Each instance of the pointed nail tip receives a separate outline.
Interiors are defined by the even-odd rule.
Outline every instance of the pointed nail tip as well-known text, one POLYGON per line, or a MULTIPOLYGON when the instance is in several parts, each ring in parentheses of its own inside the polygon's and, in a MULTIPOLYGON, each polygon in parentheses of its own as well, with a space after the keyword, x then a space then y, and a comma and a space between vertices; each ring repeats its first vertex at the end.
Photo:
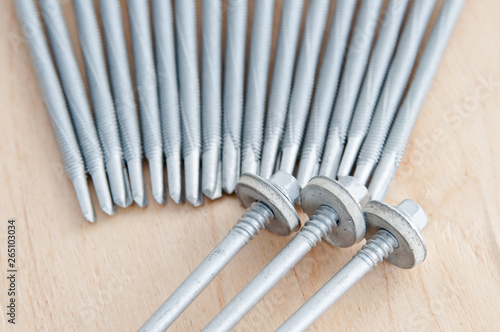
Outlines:
POLYGON ((134 200, 138 206, 142 208, 147 207, 148 203, 148 201, 146 197, 134 197, 134 200))
POLYGON ((84 217, 91 223, 95 223, 97 220, 96 214, 92 211, 88 211, 88 212, 84 214, 84 217))
POLYGON ((199 199, 198 197, 189 197, 188 195, 187 199, 189 203, 190 202, 194 207, 198 207, 202 205, 203 205, 203 199, 199 199))
POLYGON ((157 194, 159 195, 154 195, 154 197, 157 203, 161 205, 166 204, 166 195, 164 194, 157 194))
POLYGON ((115 214, 117 212, 116 207, 112 206, 110 207, 101 207, 101 208, 107 215, 111 216, 115 214))

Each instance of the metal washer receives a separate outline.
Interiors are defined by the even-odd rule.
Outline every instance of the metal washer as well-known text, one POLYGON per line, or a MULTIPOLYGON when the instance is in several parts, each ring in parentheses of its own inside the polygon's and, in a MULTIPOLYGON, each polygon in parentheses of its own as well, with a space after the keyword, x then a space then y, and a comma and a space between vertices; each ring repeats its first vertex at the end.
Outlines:
POLYGON ((292 202, 276 187, 270 182, 258 176, 250 174, 243 174, 240 178, 236 186, 235 191, 237 196, 245 207, 249 207, 253 203, 259 201, 267 205, 272 211, 274 216, 266 227, 266 229, 280 236, 287 236, 297 231, 300 227, 300 219, 292 202))
POLYGON ((322 176, 316 176, 302 189, 301 196, 301 205, 303 210, 310 216, 312 215, 324 205, 328 206, 334 209, 339 216, 339 223, 327 235, 325 241, 335 246, 344 248, 349 247, 361 241, 365 235, 366 225, 365 217, 360 203, 349 192, 341 183, 330 178, 322 176))
POLYGON ((367 238, 374 236, 380 229, 384 229, 391 233, 398 241, 398 247, 385 259, 390 263, 404 269, 410 269, 423 262, 426 256, 426 247, 420 232, 411 221, 402 213, 394 207, 379 201, 371 201, 364 206, 368 226, 367 231, 367 238))

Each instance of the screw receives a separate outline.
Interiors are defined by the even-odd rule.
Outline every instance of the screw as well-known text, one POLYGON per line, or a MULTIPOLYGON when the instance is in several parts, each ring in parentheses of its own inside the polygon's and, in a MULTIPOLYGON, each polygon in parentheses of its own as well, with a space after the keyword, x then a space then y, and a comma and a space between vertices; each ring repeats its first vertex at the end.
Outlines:
POLYGON ((202 109, 203 132, 202 175, 202 192, 212 200, 221 197, 221 129, 222 93, 221 89, 222 79, 222 4, 220 0, 205 0, 202 4, 202 109))
POLYGON ((327 242, 340 247, 349 247, 360 241, 364 237, 365 229, 365 219, 362 207, 368 200, 368 189, 351 177, 343 177, 338 181, 320 176, 312 179, 306 187, 301 191, 301 200, 304 211, 310 216, 310 220, 300 230, 296 235, 264 269, 246 285, 202 331, 229 331, 299 262, 312 248, 324 238, 327 242))
POLYGON ((26 39, 28 43, 33 64, 39 81, 42 94, 52 125, 53 130, 58 144, 65 167, 66 173, 72 182, 83 214, 88 221, 94 222, 96 218, 85 176, 85 171, 83 159, 81 154, 63 93, 59 81, 56 70, 52 61, 49 49, 38 14, 35 3, 31 0, 20 0, 15 2, 19 19, 26 39))
POLYGON ((464 4, 466 0, 453 1, 449 0, 444 3, 425 48, 412 82, 395 120, 384 148, 380 162, 376 168, 369 187, 374 196, 374 200, 385 196, 388 190, 387 182, 390 182, 393 178, 404 154, 409 138, 417 120, 442 58, 447 45, 464 4))
POLYGON ((247 210, 229 233, 208 256, 187 278, 140 329, 140 331, 162 331, 168 328, 174 321, 215 277, 232 259, 261 229, 265 228, 279 235, 286 236, 297 230, 300 226, 300 220, 292 202, 300 195, 300 188, 293 177, 283 172, 278 172, 268 181, 255 175, 247 174, 242 175, 236 187, 236 194, 247 210))
MULTIPOLYGON (((279 166, 280 170, 293 174, 297 155, 300 147, 306 122, 315 80, 316 69, 320 54, 330 1, 322 0, 311 2, 307 14, 305 27, 293 85, 290 100, 283 138, 280 164, 279 166)), ((271 156, 276 159, 275 155, 271 156)))
POLYGON ((302 149, 297 178, 300 185, 305 186, 312 177, 318 173, 319 169, 319 164, 330 118, 331 111, 335 101, 336 93, 342 69, 342 65, 351 27, 351 23, 353 18, 356 7, 356 1, 346 0, 337 0, 335 10, 333 21, 331 26, 324 56, 315 90, 313 103, 311 109, 304 143, 302 149))
POLYGON ((356 165, 355 176, 365 183, 368 179, 378 160, 396 111, 407 85, 412 69, 415 60, 435 5, 436 0, 423 0, 414 2, 401 37, 394 59, 392 62, 374 113, 367 136, 362 146, 356 165))
POLYGON ((367 132, 368 132, 370 121, 383 85, 390 63, 392 59, 408 4, 410 0, 391 0, 388 4, 376 43, 373 50, 354 112, 347 137, 347 141, 345 149, 343 153, 338 172, 338 177, 349 175, 367 132))
POLYGON ((126 207, 130 205, 132 201, 131 194, 126 191, 128 179, 124 177, 124 168, 122 150, 119 134, 118 126, 107 71, 101 39, 93 2, 86 0, 73 0, 78 27, 78 31, 90 89, 96 122, 111 190, 113 201, 118 205, 122 207, 126 207))
POLYGON ((112 90, 114 99, 114 104, 120 133, 121 143, 125 160, 127 164, 133 200, 142 207, 148 205, 144 179, 142 161, 142 147, 141 136, 131 76, 121 13, 122 13, 120 2, 117 0, 99 0, 102 20, 105 44, 112 90))
POLYGON ((392 264, 405 269, 413 268, 425 260, 426 248, 421 235, 422 229, 426 227, 428 220, 426 214, 418 204, 410 200, 405 200, 396 207, 377 201, 368 202, 364 209, 367 220, 368 227, 367 231, 368 241, 346 265, 336 274, 282 325, 277 331, 304 331, 357 282, 381 261, 385 259, 392 264))
POLYGON ((267 84, 272 42, 273 18, 274 14, 275 0, 255 0, 252 26, 251 43, 249 53, 249 60, 247 80, 244 121, 243 131, 241 173, 259 174, 264 122, 266 105, 267 84))
MULTIPOLYGON (((295 61, 300 32, 302 12, 304 5, 304 0, 288 0, 283 3, 282 15, 277 46, 268 105, 265 126, 262 156, 260 167, 260 177, 268 178, 273 174, 278 151, 284 130, 293 78, 295 61)), ((321 17, 326 16, 328 9, 327 4, 320 16, 321 17)), ((314 26, 317 22, 314 20, 305 27, 314 26)), ((316 5, 321 2, 312 2, 311 7, 316 5)), ((304 38, 308 43, 308 48, 310 45, 309 40, 304 38)))
POLYGON ((48 0, 40 2, 41 11, 44 18, 56 65, 58 69, 61 83, 63 88, 78 140, 83 156, 87 170, 92 177, 101 209, 108 214, 111 215, 115 213, 115 209, 108 184, 101 147, 83 82, 72 46, 62 11, 58 0, 48 0))
POLYGON ((364 0, 361 5, 347 54, 341 82, 330 122, 319 174, 331 177, 336 179, 337 172, 344 146, 346 136, 357 99, 366 69, 376 29, 375 26, 378 19, 383 0, 364 0))
POLYGON ((183 194, 181 168, 182 137, 179 102, 175 43, 172 5, 170 1, 158 0, 152 0, 152 9, 156 55, 157 73, 159 89, 160 112, 164 153, 166 158, 169 194, 175 203, 182 203, 184 199, 183 194))
POLYGON ((128 13, 130 21, 130 25, 135 72, 140 114, 144 152, 149 164, 152 190, 155 200, 160 204, 164 204, 166 200, 165 187, 163 173, 163 158, 161 124, 158 98, 157 81, 154 59, 150 20, 149 4, 148 0, 128 0, 128 13))
POLYGON ((198 63, 198 55, 196 21, 196 4, 195 0, 175 0, 175 6, 176 46, 177 58, 181 116, 182 138, 182 146, 184 162, 186 196, 188 201, 195 206, 200 206, 203 202, 203 198, 200 194, 200 174, 201 128, 200 93, 198 63))
POLYGON ((222 160, 222 190, 229 194, 233 193, 240 174, 242 119, 243 115, 245 64, 245 55, 247 27, 247 16, 248 4, 247 0, 228 0, 227 9, 227 26, 225 64, 224 76, 223 110, 222 139, 223 139, 222 160))

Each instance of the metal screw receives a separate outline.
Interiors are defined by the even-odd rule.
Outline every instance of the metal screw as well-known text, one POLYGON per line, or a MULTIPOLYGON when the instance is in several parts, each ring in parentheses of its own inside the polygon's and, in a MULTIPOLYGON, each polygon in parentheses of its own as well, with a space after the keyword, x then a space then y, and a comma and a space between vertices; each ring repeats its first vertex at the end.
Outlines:
POLYGON ((327 242, 340 247, 348 247, 358 242, 364 237, 365 229, 365 219, 362 207, 368 200, 368 189, 351 177, 344 177, 337 181, 324 177, 314 177, 301 192, 301 200, 304 211, 310 216, 310 220, 300 230, 296 235, 264 269, 246 285, 203 330, 204 331, 229 331, 296 265, 312 248, 324 238, 327 242))
POLYGON ((202 99, 203 142, 202 165, 202 191, 209 199, 215 199, 221 197, 221 142, 222 80, 222 6, 221 0, 205 0, 202 4, 202 99))
POLYGON ((337 172, 344 146, 346 136, 365 72, 376 30, 375 26, 378 19, 383 0, 364 0, 361 5, 354 30, 346 57, 342 78, 330 122, 319 174, 330 177, 336 178, 337 172))
POLYGON ((275 0, 255 0, 252 27, 251 41, 247 79, 243 134, 241 173, 258 174, 259 172, 264 122, 266 106, 267 84, 272 42, 272 35, 275 0))
POLYGON ((293 177, 283 172, 278 172, 268 181, 255 175, 247 174, 242 175, 236 187, 236 194, 247 210, 229 233, 208 256, 187 278, 140 329, 140 331, 165 331, 174 321, 201 292, 232 259, 255 235, 265 228, 279 235, 286 236, 297 230, 300 226, 300 220, 293 204, 294 200, 300 195, 300 188, 293 177))
POLYGON ((108 184, 101 147, 83 82, 68 33, 63 14, 58 0, 47 0, 39 2, 41 8, 58 71, 69 109, 87 170, 92 177, 101 209, 108 214, 111 215, 115 213, 115 209, 108 184))
POLYGON ((413 268, 425 260, 426 248, 421 235, 422 229, 426 227, 428 220, 426 214, 418 204, 410 200, 405 200, 396 207, 377 201, 368 202, 364 209, 368 225, 367 233, 369 240, 347 264, 284 323, 277 331, 304 331, 357 282, 381 261, 385 259, 392 264, 405 269, 413 268))
POLYGON ((132 195, 126 191, 128 179, 124 177, 124 168, 122 150, 117 122, 106 65, 97 19, 93 2, 86 0, 73 0, 78 27, 78 31, 90 89, 98 133, 99 135, 113 200, 118 205, 122 207, 126 207, 130 205, 132 201, 132 195))
MULTIPOLYGON (((283 7, 278 40, 268 104, 265 126, 263 147, 260 168, 260 177, 269 178, 274 172, 277 155, 280 143, 283 135, 293 78, 296 53, 300 32, 302 12, 304 5, 304 0, 288 0, 283 3, 283 7)), ((328 5, 326 5, 325 12, 321 13, 321 16, 326 16, 328 5)), ((311 7, 321 2, 316 2, 312 2, 311 7)), ((303 38, 308 41, 308 48, 310 45, 309 40, 303 38)), ((310 21, 307 26, 311 25, 310 21)))
POLYGON ((306 23, 304 31, 291 95, 285 130, 283 138, 280 164, 279 166, 280 170, 293 174, 297 157, 303 136, 315 81, 316 70, 319 59, 328 13, 330 1, 324 0, 318 0, 310 3, 306 19, 306 23))
POLYGON ((158 0, 152 0, 152 9, 156 56, 157 73, 159 88, 159 92, 160 112, 164 153, 166 158, 168 182, 169 194, 175 203, 181 203, 184 199, 183 194, 181 164, 182 140, 178 87, 174 25, 173 16, 172 5, 170 1, 158 0))
POLYGON ((42 94, 52 125, 65 167, 66 173, 72 182, 83 214, 88 221, 94 222, 96 218, 89 191, 87 184, 83 160, 67 107, 63 92, 52 60, 35 4, 32 0, 20 0, 15 2, 19 19, 21 23, 24 35, 28 43, 33 64, 39 81, 42 94))
POLYGON ((195 206, 200 206, 203 202, 203 198, 200 194, 200 168, 201 146, 201 124, 200 93, 198 63, 198 55, 196 21, 196 4, 195 0, 175 0, 175 7, 176 45, 178 71, 179 89, 181 116, 182 140, 182 146, 184 162, 186 196, 188 201, 195 206))
POLYGON ((377 163, 396 111, 404 92, 411 74, 413 65, 417 55, 436 1, 434 0, 423 0, 414 2, 401 37, 394 59, 392 62, 373 116, 368 133, 361 149, 356 165, 355 176, 365 183, 368 179, 372 171, 377 163))
POLYGON ((353 115, 349 130, 345 149, 343 153, 338 172, 338 177, 345 176, 350 174, 362 143, 368 131, 371 118, 379 97, 390 63, 392 59, 408 4, 410 0, 391 0, 388 4, 384 15, 384 19, 371 56, 364 80, 353 115))
POLYGON ((101 17, 109 71, 115 109, 119 127, 121 142, 124 158, 127 164, 133 200, 142 207, 148 205, 144 179, 142 161, 142 146, 140 129, 131 76, 121 13, 122 13, 120 2, 117 0, 99 0, 101 17))
POLYGON ((154 61, 150 19, 149 4, 149 0, 128 0, 128 12, 130 20, 130 24, 135 72, 140 114, 144 152, 149 164, 153 196, 159 204, 164 204, 166 200, 165 188, 163 172, 163 158, 161 125, 157 87, 157 80, 154 61))
POLYGON ((351 23, 353 18, 356 7, 356 1, 348 0, 337 0, 333 21, 330 30, 327 44, 316 87, 305 138, 303 144, 297 177, 298 182, 301 186, 305 186, 312 177, 318 173, 320 160, 326 135, 331 112, 335 101, 336 93, 342 69, 342 65, 351 27, 351 23))
POLYGON ((241 146, 241 139, 244 97, 245 57, 247 26, 247 16, 248 4, 247 0, 228 0, 227 19, 226 51, 225 58, 223 105, 223 113, 222 136, 223 141, 222 158, 222 189, 229 194, 233 193, 240 174, 241 146))
POLYGON ((388 190, 387 183, 392 180, 403 156, 409 139, 419 115, 426 97, 433 81, 447 45, 464 4, 465 0, 454 1, 449 0, 444 3, 436 23, 435 24, 425 48, 412 82, 395 120, 384 148, 380 162, 376 168, 369 187, 374 199, 378 199, 385 196, 388 190))

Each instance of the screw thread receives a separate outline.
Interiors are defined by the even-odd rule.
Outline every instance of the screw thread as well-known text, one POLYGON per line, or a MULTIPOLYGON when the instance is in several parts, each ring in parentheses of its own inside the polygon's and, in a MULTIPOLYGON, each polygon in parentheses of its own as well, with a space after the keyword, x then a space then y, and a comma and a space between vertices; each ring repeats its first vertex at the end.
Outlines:
POLYGON ((182 136, 182 149, 184 157, 188 155, 193 151, 201 149, 201 118, 200 95, 200 88, 198 62, 197 32, 196 29, 196 2, 193 0, 175 0, 175 7, 176 45, 178 72, 182 136))
POLYGON ((359 165, 376 163, 379 159, 395 115, 408 82, 419 49, 430 19, 436 0, 425 0, 414 3, 400 39, 401 41, 389 70, 387 77, 371 122, 369 131, 361 149, 357 162, 359 165))
POLYGON ((370 239, 366 243, 357 253, 356 256, 363 259, 371 268, 375 267, 379 263, 385 259, 390 254, 394 251, 394 249, 398 244, 396 238, 386 230, 380 230, 370 239))
POLYGON ((158 99, 156 69, 154 63, 152 39, 150 24, 149 5, 147 0, 128 0, 128 11, 130 23, 136 80, 137 92, 140 109, 140 114, 144 153, 148 159, 155 159, 162 155, 162 140, 160 116, 158 99))
POLYGON ((344 72, 331 119, 328 136, 333 137, 337 136, 341 144, 344 144, 364 75, 374 37, 375 31, 372 24, 377 21, 383 1, 378 0, 376 1, 364 1, 361 6, 346 57, 344 72))
POLYGON ((182 138, 180 116, 177 74, 174 22, 172 5, 170 1, 156 0, 152 0, 152 10, 157 70, 159 103, 164 154, 167 158, 176 155, 180 154, 182 146, 182 138))
POLYGON ((242 164, 245 164, 245 160, 250 160, 254 158, 258 161, 260 159, 263 135, 267 88, 268 74, 272 43, 273 17, 275 0, 255 0, 252 28, 251 42, 248 67, 244 121, 242 148, 242 164))
POLYGON ((322 62, 308 124, 305 139, 302 150, 302 154, 314 154, 321 157, 324 146, 333 105, 335 104, 336 93, 341 74, 344 57, 352 21, 356 7, 356 2, 347 0, 337 0, 336 6, 333 20, 324 56, 323 58, 329 60, 322 62))
POLYGON ((240 218, 237 223, 233 228, 236 231, 246 238, 247 242, 252 239, 253 239, 255 235, 259 233, 262 228, 263 230, 273 216, 273 211, 262 202, 256 202, 252 204, 240 218))
POLYGON ((322 238, 326 237, 327 233, 331 231, 333 227, 336 227, 339 221, 339 217, 336 211, 330 207, 326 206, 322 206, 319 210, 315 212, 302 228, 298 234, 302 236, 307 239, 311 247, 314 247, 317 243, 321 242, 322 238))

